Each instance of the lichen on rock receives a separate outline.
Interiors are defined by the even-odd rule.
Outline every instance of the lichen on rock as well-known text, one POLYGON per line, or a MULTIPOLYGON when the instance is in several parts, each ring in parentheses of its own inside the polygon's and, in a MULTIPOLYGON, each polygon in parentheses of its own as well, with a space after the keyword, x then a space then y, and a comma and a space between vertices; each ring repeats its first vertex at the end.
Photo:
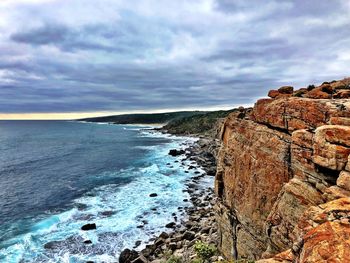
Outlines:
POLYGON ((253 259, 259 262, 345 262, 350 259, 349 245, 350 235, 349 228, 350 210, 348 205, 350 201, 350 78, 339 81, 327 82, 317 87, 313 86, 294 91, 292 87, 284 87, 269 92, 270 98, 258 100, 253 109, 240 118, 234 113, 230 114, 224 122, 221 136, 222 144, 218 157, 218 164, 215 185, 216 194, 219 198, 219 202, 216 206, 216 214, 221 253, 228 259, 253 259))

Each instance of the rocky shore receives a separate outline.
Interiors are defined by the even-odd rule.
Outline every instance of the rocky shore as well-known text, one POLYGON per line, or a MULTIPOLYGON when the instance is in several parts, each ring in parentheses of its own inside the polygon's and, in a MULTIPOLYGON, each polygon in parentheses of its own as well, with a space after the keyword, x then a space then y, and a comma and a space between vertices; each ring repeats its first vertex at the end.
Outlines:
MULTIPOLYGON (((160 262, 175 261, 179 258, 188 262, 196 259, 197 255, 194 246, 200 242, 207 245, 212 245, 216 247, 218 243, 217 226, 215 221, 214 206, 216 202, 214 195, 213 187, 203 187, 203 182, 206 178, 211 177, 213 182, 216 171, 216 158, 218 151, 219 141, 213 137, 206 137, 202 136, 197 142, 184 150, 174 149, 169 152, 169 155, 176 156, 184 156, 181 160, 184 166, 186 161, 190 161, 187 172, 192 171, 195 175, 188 178, 184 191, 188 192, 190 196, 189 200, 185 199, 184 202, 191 202, 191 206, 187 207, 178 207, 179 211, 184 212, 185 216, 183 220, 179 221, 175 214, 172 222, 169 222, 166 226, 170 232, 162 232, 158 237, 150 239, 145 248, 140 251, 136 251, 138 246, 142 242, 136 242, 135 247, 131 249, 125 249, 121 254, 119 258, 119 263, 125 263, 132 262, 136 263, 143 262, 160 262)), ((218 256, 213 255, 211 259, 213 262, 219 260, 218 256)))

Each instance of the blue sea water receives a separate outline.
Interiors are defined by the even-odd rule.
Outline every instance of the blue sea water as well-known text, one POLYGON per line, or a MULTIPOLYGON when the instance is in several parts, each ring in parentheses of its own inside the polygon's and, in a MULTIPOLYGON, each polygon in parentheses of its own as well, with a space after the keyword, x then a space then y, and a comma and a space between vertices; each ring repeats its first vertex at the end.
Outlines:
MULTIPOLYGON (((127 247, 132 248, 137 240, 144 241, 137 249, 142 249, 149 238, 165 230, 165 224, 173 221, 173 212, 180 220, 183 216, 177 208, 190 205, 182 200, 190 197, 184 190, 185 183, 193 174, 185 172, 187 166, 181 164, 181 157, 170 157, 167 152, 173 148, 184 148, 196 140, 192 138, 176 137, 159 133, 137 126, 55 121, 0 121, 0 262, 85 262, 89 260, 97 262, 116 262, 121 251, 127 247), (91 231, 81 231, 81 225, 94 222, 98 229, 91 231), (158 193, 157 197, 150 197, 150 193, 158 193), (91 240, 93 244, 85 244, 84 240, 91 240), (49 243, 50 247, 43 247, 49 243)), ((184 161, 188 166, 190 161, 184 161)))

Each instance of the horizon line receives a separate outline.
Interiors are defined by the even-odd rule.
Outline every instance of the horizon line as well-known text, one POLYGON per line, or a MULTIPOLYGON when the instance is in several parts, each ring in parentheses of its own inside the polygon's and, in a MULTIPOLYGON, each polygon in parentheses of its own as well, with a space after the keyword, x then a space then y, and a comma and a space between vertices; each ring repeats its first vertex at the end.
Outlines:
MULTIPOLYGON (((85 112, 57 112, 35 113, 37 112, 29 113, 0 113, 0 120, 75 120, 87 118, 103 117, 108 116, 130 114, 141 114, 164 113, 170 112, 193 111, 207 111, 226 110, 233 109, 239 106, 233 105, 224 105, 220 106, 201 108, 203 107, 195 108, 168 109, 141 110, 123 111, 107 111, 85 112)), ((247 107, 252 105, 243 105, 241 106, 247 107)))

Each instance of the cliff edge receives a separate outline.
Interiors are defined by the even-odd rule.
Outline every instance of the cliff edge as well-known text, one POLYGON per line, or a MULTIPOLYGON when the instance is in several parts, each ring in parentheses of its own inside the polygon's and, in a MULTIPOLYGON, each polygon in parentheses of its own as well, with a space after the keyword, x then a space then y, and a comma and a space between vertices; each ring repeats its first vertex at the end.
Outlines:
POLYGON ((350 96, 350 78, 339 81, 326 82, 317 87, 312 86, 294 91, 292 87, 286 86, 269 92, 269 98, 258 100, 252 110, 241 109, 237 112, 231 113, 224 122, 221 133, 222 145, 219 152, 215 188, 219 200, 215 208, 219 231, 219 248, 225 257, 232 259, 253 259, 262 262, 350 262, 350 96))

